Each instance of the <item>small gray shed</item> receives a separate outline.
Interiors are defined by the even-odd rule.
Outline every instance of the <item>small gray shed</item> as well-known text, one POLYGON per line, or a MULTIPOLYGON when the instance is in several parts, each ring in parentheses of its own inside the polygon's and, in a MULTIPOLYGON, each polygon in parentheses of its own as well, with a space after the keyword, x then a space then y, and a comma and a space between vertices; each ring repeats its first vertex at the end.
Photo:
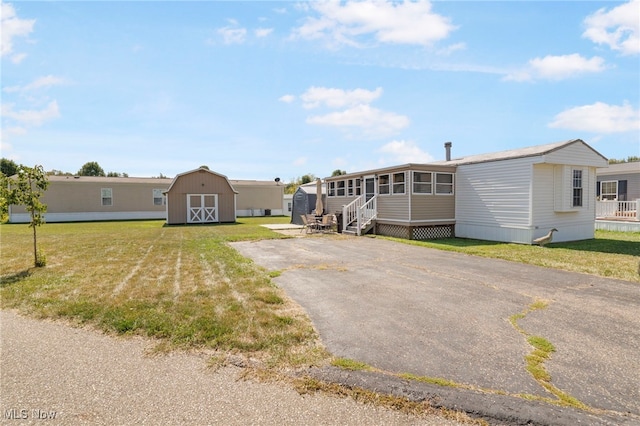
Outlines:
MULTIPOLYGON (((317 195, 316 182, 312 182, 299 186, 293 196, 292 200, 291 223, 294 224, 303 225, 301 215, 311 214, 315 210, 317 195)), ((326 188, 323 183, 321 196, 326 210, 326 188)))

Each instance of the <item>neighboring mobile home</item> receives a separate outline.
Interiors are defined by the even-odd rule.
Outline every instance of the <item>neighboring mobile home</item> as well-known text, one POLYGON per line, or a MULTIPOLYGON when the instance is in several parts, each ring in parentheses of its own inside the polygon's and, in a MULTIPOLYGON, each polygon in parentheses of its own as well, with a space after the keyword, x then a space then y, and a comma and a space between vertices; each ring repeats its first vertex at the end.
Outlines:
POLYGON ((236 203, 236 216, 260 216, 283 215, 283 209, 284 185, 278 181, 237 180, 230 180, 231 185, 238 193, 236 203))
POLYGON ((554 235, 554 241, 568 241, 594 238, 596 169, 607 165, 608 160, 581 140, 577 139, 564 142, 424 164, 410 164, 327 178, 328 192, 327 202, 329 212, 340 211, 343 217, 343 229, 362 232, 371 227, 379 234, 415 239, 437 238, 453 234, 457 237, 530 244, 532 240, 545 234, 554 227, 561 231, 554 235))
MULTIPOLYGON (((118 220, 153 219, 162 219, 166 217, 166 207, 163 193, 171 183, 171 179, 159 178, 101 177, 83 176, 48 176, 49 186, 41 198, 42 202, 47 205, 47 211, 44 215, 46 222, 64 222, 118 220)), ((16 223, 26 223, 30 221, 29 213, 21 206, 11 205, 9 209, 9 222, 16 223)))
POLYGON ((640 199, 640 162, 630 162, 626 163, 611 164, 605 168, 599 168, 596 170, 597 178, 597 184, 596 191, 600 200, 631 201, 640 199))

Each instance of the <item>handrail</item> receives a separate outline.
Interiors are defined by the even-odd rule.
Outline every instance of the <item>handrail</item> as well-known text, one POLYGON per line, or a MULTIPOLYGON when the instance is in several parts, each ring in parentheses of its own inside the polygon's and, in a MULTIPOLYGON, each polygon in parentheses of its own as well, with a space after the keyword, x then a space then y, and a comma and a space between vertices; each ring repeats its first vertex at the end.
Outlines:
POLYGON ((343 207, 343 217, 342 230, 345 231, 347 227, 356 222, 357 235, 361 236, 361 231, 377 217, 377 210, 376 205, 377 195, 374 195, 372 198, 365 202, 365 196, 361 195, 350 203, 344 206, 343 207))

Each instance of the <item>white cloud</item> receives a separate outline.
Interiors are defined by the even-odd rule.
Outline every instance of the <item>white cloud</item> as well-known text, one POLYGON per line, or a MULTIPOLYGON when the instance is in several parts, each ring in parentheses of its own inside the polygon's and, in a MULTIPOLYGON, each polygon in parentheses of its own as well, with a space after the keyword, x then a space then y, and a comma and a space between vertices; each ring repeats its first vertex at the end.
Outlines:
POLYGON ((593 73, 605 70, 604 59, 597 56, 587 59, 578 54, 571 54, 569 55, 554 56, 550 55, 540 58, 535 58, 530 60, 526 68, 512 72, 505 76, 504 80, 519 81, 529 81, 539 79, 556 80, 560 80, 572 77, 582 73, 593 73))
POLYGON ((1 110, 4 117, 12 119, 26 126, 32 127, 36 127, 41 125, 47 121, 60 117, 58 105, 56 101, 51 101, 43 110, 28 110, 14 111, 13 104, 2 104, 1 110))
POLYGON ((277 100, 287 103, 292 103, 297 98, 293 95, 287 94, 288 95, 284 95, 277 100))
POLYGON ((378 151, 386 155, 383 162, 386 163, 425 163, 433 161, 434 159, 430 154, 420 149, 414 141, 395 140, 382 146, 378 151))
POLYGON ((223 38, 225 44, 240 44, 244 42, 246 38, 247 29, 241 28, 223 27, 218 29, 217 31, 223 38))
POLYGON ((25 53, 18 53, 20 54, 15 54, 11 56, 11 62, 15 64, 18 64, 22 62, 28 55, 25 53))
POLYGON ((640 110, 634 108, 626 102, 622 106, 610 105, 600 102, 593 103, 595 104, 574 107, 557 114, 549 125, 549 127, 598 133, 614 133, 632 131, 640 131, 640 110))
POLYGON ((626 55, 640 54, 640 18, 640 0, 632 0, 608 11, 604 8, 600 9, 593 14, 588 16, 584 21, 586 29, 582 36, 587 38, 595 43, 608 45, 613 50, 619 51, 626 55))
POLYGON ((332 126, 336 127, 347 128, 355 127, 363 130, 366 135, 373 137, 384 137, 397 132, 409 125, 409 119, 405 116, 383 111, 372 107, 368 105, 358 105, 343 111, 330 113, 329 114, 312 116, 308 117, 306 121, 308 124, 332 126))
POLYGON ((466 50, 466 44, 461 42, 462 43, 457 43, 450 45, 438 50, 437 53, 438 54, 442 56, 448 56, 457 51, 462 50, 466 50))
POLYGON ((339 108, 349 106, 353 106, 361 104, 368 104, 381 96, 383 91, 379 86, 375 91, 371 91, 364 89, 357 89, 346 91, 341 89, 318 87, 312 87, 300 96, 304 103, 303 107, 307 109, 315 108, 322 105, 332 108, 339 108))
POLYGON ((25 86, 13 86, 4 88, 3 91, 8 93, 17 92, 22 92, 31 91, 46 87, 63 84, 66 82, 61 78, 52 76, 51 74, 47 76, 38 78, 25 86))
POLYGON ((432 12, 430 2, 421 0, 401 2, 375 0, 363 1, 351 1, 343 2, 335 0, 326 2, 313 2, 306 4, 312 9, 319 14, 319 17, 308 17, 305 23, 293 31, 293 37, 308 39, 325 39, 332 45, 343 45, 360 46, 360 41, 364 36, 372 35, 379 43, 420 45, 428 46, 447 37, 456 27, 451 24, 450 19, 432 12))
POLYGON ((273 28, 259 28, 254 30, 256 37, 261 38, 265 37, 269 35, 273 32, 273 28))
MULTIPOLYGON (((27 37, 32 31, 36 20, 26 20, 18 18, 12 4, 6 3, 0 3, 0 13, 1 11, 0 26, 1 41, 0 50, 2 56, 13 52, 13 39, 16 37, 27 37)), ((18 62, 24 58, 23 54, 22 57, 18 62)))

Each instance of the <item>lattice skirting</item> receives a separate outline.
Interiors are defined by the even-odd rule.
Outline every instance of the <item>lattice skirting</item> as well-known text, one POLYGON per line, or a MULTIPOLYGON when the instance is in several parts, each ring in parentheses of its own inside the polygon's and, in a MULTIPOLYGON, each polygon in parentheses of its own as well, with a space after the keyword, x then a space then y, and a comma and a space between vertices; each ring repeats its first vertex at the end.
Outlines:
POLYGON ((427 240, 445 238, 449 238, 454 236, 454 225, 415 226, 408 226, 388 224, 383 224, 377 223, 375 233, 381 235, 399 238, 418 240, 427 240))

